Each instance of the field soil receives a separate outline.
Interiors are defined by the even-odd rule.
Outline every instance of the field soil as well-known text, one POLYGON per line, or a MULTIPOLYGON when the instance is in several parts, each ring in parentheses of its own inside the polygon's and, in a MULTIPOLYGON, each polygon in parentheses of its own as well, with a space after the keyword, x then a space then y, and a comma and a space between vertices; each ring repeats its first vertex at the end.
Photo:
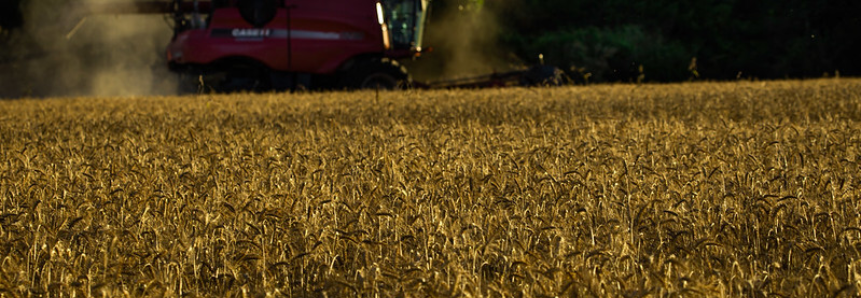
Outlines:
POLYGON ((0 101, 0 297, 151 296, 423 297, 434 296, 499 297, 667 297, 671 296, 746 297, 856 297, 861 291, 861 79, 797 81, 578 86, 556 88, 333 93, 205 95, 189 97, 84 98, 0 101))

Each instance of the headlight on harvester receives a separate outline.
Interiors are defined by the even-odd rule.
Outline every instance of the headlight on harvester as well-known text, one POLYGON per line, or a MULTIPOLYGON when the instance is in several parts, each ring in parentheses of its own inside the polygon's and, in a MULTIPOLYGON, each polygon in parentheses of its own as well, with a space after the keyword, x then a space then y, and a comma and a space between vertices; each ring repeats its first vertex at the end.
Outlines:
POLYGON ((385 23, 383 8, 382 4, 379 2, 377 2, 376 5, 376 9, 378 21, 379 24, 382 25, 385 23))

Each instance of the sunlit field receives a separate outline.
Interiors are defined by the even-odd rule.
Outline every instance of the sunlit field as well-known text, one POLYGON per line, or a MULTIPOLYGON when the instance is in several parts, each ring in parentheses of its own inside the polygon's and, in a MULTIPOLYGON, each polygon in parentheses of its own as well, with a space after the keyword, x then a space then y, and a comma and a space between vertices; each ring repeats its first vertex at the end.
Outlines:
POLYGON ((205 95, 193 97, 92 98, 0 101, 0 297, 48 296, 53 297, 115 296, 370 297, 667 297, 677 295, 723 297, 855 297, 861 291, 861 79, 842 79, 804 81, 575 86, 554 88, 286 94, 205 95))

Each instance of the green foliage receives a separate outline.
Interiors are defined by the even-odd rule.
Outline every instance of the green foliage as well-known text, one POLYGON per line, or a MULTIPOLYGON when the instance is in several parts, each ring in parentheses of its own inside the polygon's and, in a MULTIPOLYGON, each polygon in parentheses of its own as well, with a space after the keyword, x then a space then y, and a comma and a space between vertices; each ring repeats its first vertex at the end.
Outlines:
POLYGON ((484 6, 485 2, 484 0, 471 0, 470 3, 477 11, 480 11, 483 6, 484 6))
POLYGON ((590 27, 549 32, 540 35, 530 41, 522 38, 513 42, 522 43, 516 46, 524 49, 523 54, 529 57, 537 57, 540 53, 544 56, 547 64, 559 66, 568 71, 576 79, 603 81, 641 81, 643 74, 648 81, 684 80, 687 76, 687 66, 691 58, 687 49, 677 42, 669 41, 657 34, 646 32, 642 27, 631 25, 614 29, 590 27))
POLYGON ((856 53, 861 44, 861 36, 854 31, 861 26, 861 1, 837 0, 764 0, 760 1, 722 0, 679 1, 673 0, 635 1, 625 0, 511 0, 486 3, 485 10, 493 11, 502 21, 503 40, 510 50, 525 60, 532 61, 539 52, 564 67, 573 65, 587 69, 597 80, 628 81, 639 75, 636 69, 643 65, 647 80, 685 80, 691 76, 686 65, 696 57, 698 74, 707 79, 731 79, 741 72, 744 77, 772 78, 793 77, 813 77, 839 69, 842 73, 861 74, 861 59, 856 53))

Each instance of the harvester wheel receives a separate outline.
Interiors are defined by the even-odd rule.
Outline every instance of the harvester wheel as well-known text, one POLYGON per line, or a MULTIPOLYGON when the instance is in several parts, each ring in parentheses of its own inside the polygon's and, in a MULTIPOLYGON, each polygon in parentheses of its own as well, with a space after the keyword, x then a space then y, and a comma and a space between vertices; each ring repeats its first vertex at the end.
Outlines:
POLYGON ((405 68, 393 60, 386 58, 377 58, 358 63, 345 73, 343 79, 346 87, 353 89, 386 89, 390 90, 405 89, 411 84, 411 80, 405 68))

